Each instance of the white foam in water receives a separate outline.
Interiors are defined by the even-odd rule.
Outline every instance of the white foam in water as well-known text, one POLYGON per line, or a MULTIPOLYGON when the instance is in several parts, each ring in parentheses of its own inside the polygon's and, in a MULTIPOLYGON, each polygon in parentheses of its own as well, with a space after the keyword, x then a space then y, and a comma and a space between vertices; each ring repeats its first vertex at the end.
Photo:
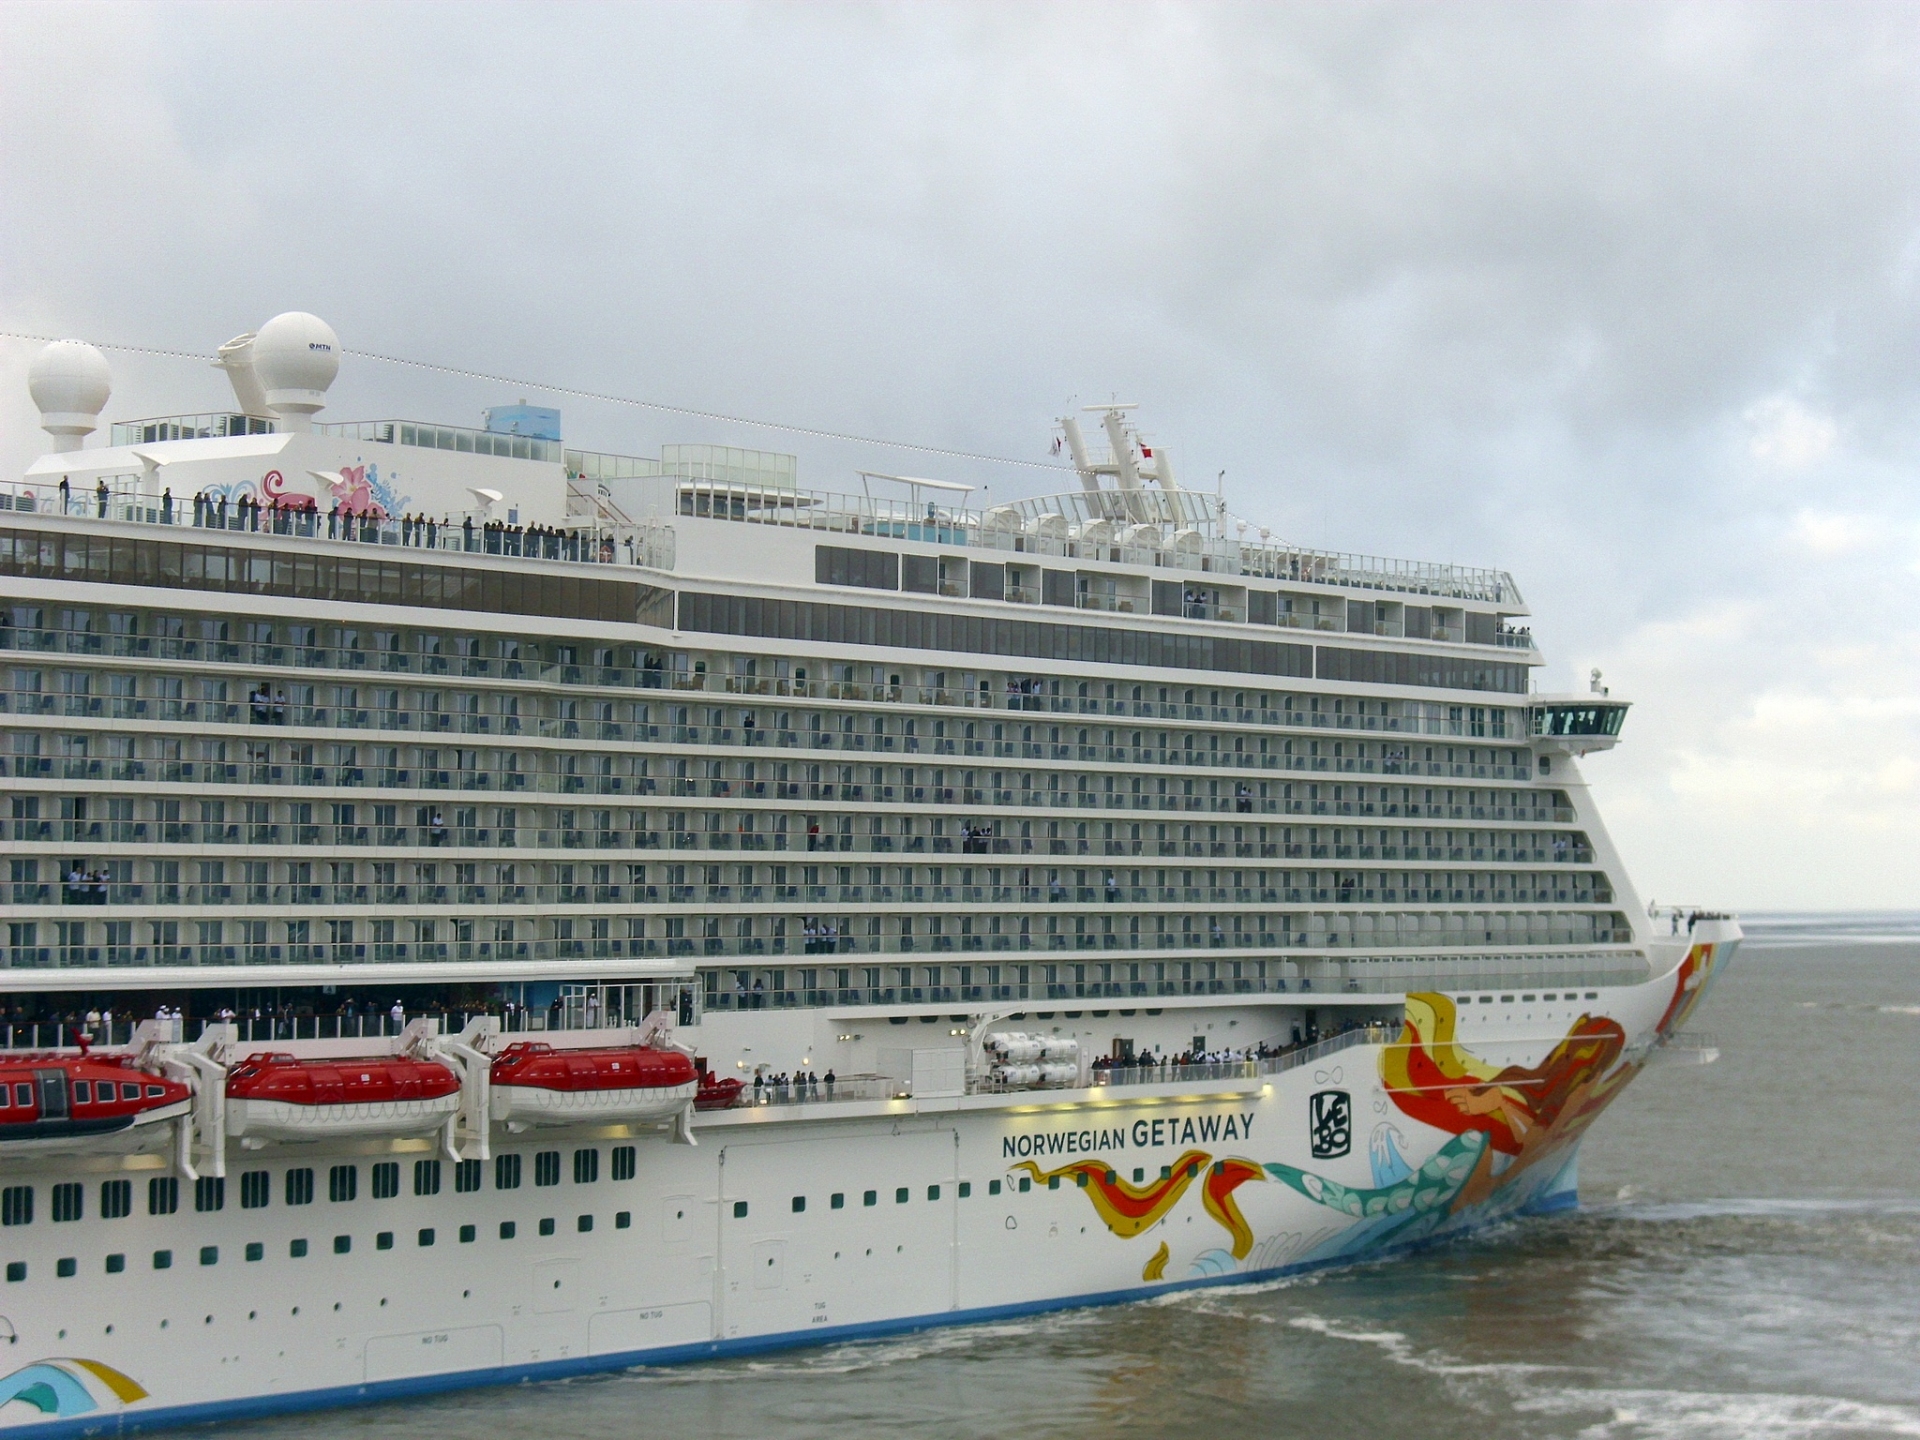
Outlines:
POLYGON ((1289 1318, 1287 1323, 1292 1327, 1335 1339, 1374 1346, 1393 1362, 1425 1373, 1450 1379, 1481 1378, 1524 1380, 1533 1375, 1563 1371, 1565 1367, 1515 1362, 1468 1363, 1439 1351, 1420 1351, 1401 1331, 1361 1328, 1309 1314, 1289 1318))
POLYGON ((1043 1329, 1058 1330, 1089 1321, 1091 1312, 1081 1311, 1050 1315, 1036 1322, 937 1327, 890 1339, 851 1342, 817 1349, 788 1352, 783 1358, 722 1361, 707 1366, 635 1367, 622 1373, 625 1379, 640 1383, 678 1385, 712 1383, 717 1373, 730 1373, 735 1377, 800 1378, 848 1375, 968 1350, 1000 1340, 1032 1337, 1043 1329))
POLYGON ((1577 1415, 1597 1409, 1611 1410, 1611 1417, 1577 1431, 1581 1440, 1798 1440, 1802 1437, 1920 1436, 1920 1411, 1912 1407, 1865 1403, 1831 1397, 1756 1392, 1740 1394, 1662 1390, 1569 1390, 1518 1399, 1514 1408, 1526 1413, 1577 1415))
POLYGON ((1820 1395, 1797 1395, 1767 1392, 1733 1393, 1653 1389, 1589 1388, 1538 1383, 1549 1375, 1568 1376, 1573 1367, 1503 1363, 1466 1365, 1439 1351, 1421 1351, 1399 1331, 1361 1327, 1312 1315, 1291 1317, 1290 1326, 1329 1338, 1370 1346, 1393 1363, 1452 1381, 1490 1381, 1506 1392, 1514 1412, 1577 1417, 1599 1412, 1605 1417, 1576 1431, 1581 1440, 1791 1440, 1878 1436, 1920 1436, 1920 1408, 1871 1403, 1820 1395))
MULTIPOLYGON (((1640 1223, 1655 1223, 1728 1217, 1745 1218, 1813 1218, 1837 1214, 1881 1214, 1896 1215, 1920 1213, 1920 1200, 1892 1199, 1796 1198, 1754 1198, 1728 1197, 1694 1201, 1632 1202, 1628 1194, 1617 1194, 1613 1203, 1592 1203, 1583 1208, 1586 1217, 1640 1223)), ((1625 1186, 1622 1191, 1632 1192, 1633 1186, 1625 1186)))
POLYGON ((1885 944, 1920 942, 1920 911, 1881 912, 1791 913, 1742 915, 1741 924, 1746 937, 1742 944, 1748 949, 1835 944, 1840 943, 1885 944))

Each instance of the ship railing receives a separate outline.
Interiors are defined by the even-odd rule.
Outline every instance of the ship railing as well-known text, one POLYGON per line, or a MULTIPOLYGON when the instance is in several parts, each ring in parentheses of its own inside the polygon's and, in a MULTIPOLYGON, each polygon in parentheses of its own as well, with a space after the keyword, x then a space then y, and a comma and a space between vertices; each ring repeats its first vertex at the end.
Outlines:
POLYGON ((209 531, 440 552, 467 553, 578 564, 633 565, 666 570, 674 569, 676 550, 673 528, 655 521, 620 524, 601 523, 554 529, 491 525, 465 517, 414 520, 371 513, 337 513, 316 508, 310 496, 286 497, 294 501, 241 507, 237 501, 175 494, 139 473, 92 477, 94 484, 63 489, 56 483, 0 482, 0 510, 189 529, 200 535, 209 531))
MULTIPOLYGON (((1416 991, 1537 993, 1642 984, 1649 976, 1644 960, 1595 965, 1589 957, 1568 957, 1574 962, 1558 966, 1548 961, 1519 965, 1496 958, 1479 965, 1401 959, 1356 961, 1259 962, 1291 973, 1241 976, 1164 975, 1135 980, 1033 980, 1003 983, 953 975, 954 983, 859 986, 766 984, 766 975, 753 975, 747 987, 717 985, 704 991, 703 1009, 711 1013, 822 1008, 891 1008, 1020 1003, 1044 1008, 1142 1006, 1172 998, 1288 996, 1308 1005, 1323 996, 1365 994, 1396 995, 1416 991)), ((1177 971, 1195 962, 1155 962, 1177 971)))
POLYGON ((186 440, 274 434, 277 428, 272 420, 243 414, 221 412, 154 417, 112 424, 110 431, 110 443, 116 447, 186 440))
MULTIPOLYGON (((569 1033, 627 1028, 641 1023, 641 1015, 623 1016, 615 1009, 596 1010, 591 1024, 569 1023, 582 1017, 547 1011, 503 1008, 486 1011, 407 1012, 397 1017, 390 1012, 342 1014, 237 1015, 231 1022, 198 1017, 174 1022, 177 1042, 199 1037, 211 1023, 231 1023, 241 1044, 270 1044, 285 1041, 328 1040, 397 1040, 411 1020, 426 1018, 440 1035, 457 1034, 476 1017, 489 1014, 499 1020, 502 1033, 518 1035, 569 1033)), ((129 1045, 143 1017, 114 1014, 91 1022, 81 1018, 35 1021, 0 1021, 0 1052, 77 1048, 83 1035, 96 1048, 129 1045)))
POLYGON ((836 1102, 890 1100, 911 1097, 911 1086, 906 1082, 878 1074, 837 1076, 830 1082, 816 1070, 788 1079, 743 1089, 734 1108, 819 1105, 836 1102))
POLYGON ((1214 501, 1193 492, 1074 492, 1016 500, 984 510, 919 501, 794 487, 664 476, 632 477, 642 506, 685 516, 994 551, 1036 558, 1119 564, 1295 584, 1368 589, 1517 606, 1524 603, 1510 575, 1498 570, 1248 542, 1230 535, 1214 501))
MULTIPOLYGON (((1152 1085, 1244 1081, 1281 1073, 1356 1046, 1394 1043, 1398 1038, 1397 1027, 1364 1023, 1316 1041, 1287 1046, 1277 1052, 1232 1059, 1186 1063, 1140 1059, 1121 1061, 1096 1060, 1086 1078, 1087 1087, 1104 1089, 1152 1085)), ((1012 1084, 987 1074, 968 1081, 969 1094, 1014 1094, 1046 1089, 1075 1088, 1078 1082, 1049 1085, 1012 1084)))
MULTIPOLYGON (((17 627, 0 611, 0 649, 253 666, 358 672, 365 676, 421 676, 531 680, 554 685, 666 691, 689 694, 959 708, 1044 714, 1180 720, 1442 736, 1499 744, 1524 738, 1519 718, 1509 733, 1505 705, 1488 705, 1486 716, 1472 716, 1471 708, 1406 701, 1407 710, 1384 714, 1343 713, 1094 695, 1089 681, 1072 693, 1067 682, 1013 681, 1003 690, 677 671, 646 665, 602 665, 504 655, 461 655, 143 634, 108 634, 58 625, 58 612, 46 611, 39 626, 17 627)), ((551 738, 658 739, 658 724, 462 713, 457 716, 361 705, 298 707, 299 723, 375 729, 438 729, 463 733, 538 734, 551 738)), ((766 724, 746 725, 740 724, 680 726, 674 739, 704 743, 973 755, 1013 754, 986 741, 776 729, 766 724)), ((1486 764, 1421 762, 1402 754, 1376 759, 1250 756, 1240 752, 1175 752, 1189 765, 1487 777, 1486 764)), ((32 706, 45 713, 81 700, 121 717, 235 722, 250 713, 237 704, 139 697, 61 697, 39 692, 17 692, 11 702, 22 714, 32 706)))
POLYGON ((1091 1084, 1104 1087, 1253 1078, 1280 1073, 1359 1045, 1392 1043, 1399 1037, 1396 1026, 1362 1024, 1311 1042, 1284 1047, 1280 1052, 1235 1060, 1182 1064, 1115 1061, 1105 1065, 1095 1061, 1091 1084))

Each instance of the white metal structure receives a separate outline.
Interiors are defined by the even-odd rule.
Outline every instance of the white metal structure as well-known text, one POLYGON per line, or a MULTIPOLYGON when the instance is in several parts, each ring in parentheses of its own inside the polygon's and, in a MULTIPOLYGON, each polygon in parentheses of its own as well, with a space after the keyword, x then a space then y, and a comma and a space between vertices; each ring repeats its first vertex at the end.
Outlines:
MULTIPOLYGON (((1535 694, 1526 604, 1504 572, 1322 552, 1277 541, 1187 489, 1119 404, 1097 407, 1106 453, 1061 419, 1079 489, 973 509, 964 483, 910 478, 906 501, 799 488, 791 457, 678 446, 668 459, 576 452, 553 440, 398 420, 314 425, 339 359, 332 330, 294 313, 222 348, 239 410, 117 423, 107 446, 56 450, 0 494, 0 759, 9 866, 3 967, 14 1019, 0 1022, 0 1328, 11 1335, 0 1420, 45 1435, 244 1414, 800 1343, 1223 1283, 1394 1250, 1501 1216, 1573 1204, 1578 1139, 1617 1088, 1672 1038, 1739 941, 1730 919, 1645 908, 1595 812, 1582 760, 1617 743, 1625 701, 1535 694), (460 1076, 459 1095, 362 1123, 226 1103, 227 1070, 266 1049, 305 1058, 425 1055, 460 1076), (708 1067, 698 1092, 538 1103, 488 1085, 494 1056, 531 1028, 555 1048, 679 1044, 708 1067), (95 1012, 94 1049, 193 1090, 164 1147, 84 1144, 87 1104, 55 1072, 72 1030, 45 1010, 95 1012)), ((60 347, 32 372, 56 443, 79 445, 109 393, 96 351, 60 347)))

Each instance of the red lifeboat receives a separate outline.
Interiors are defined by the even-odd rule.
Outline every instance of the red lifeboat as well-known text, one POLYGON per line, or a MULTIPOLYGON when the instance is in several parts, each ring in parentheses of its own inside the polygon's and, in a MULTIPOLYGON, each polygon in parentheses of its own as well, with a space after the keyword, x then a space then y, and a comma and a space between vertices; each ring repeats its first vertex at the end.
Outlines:
POLYGON ((448 1065, 434 1061, 389 1056, 303 1061, 285 1053, 256 1053, 230 1070, 227 1081, 227 1133, 236 1138, 262 1140, 309 1140, 335 1136, 419 1134, 440 1127, 459 1106, 460 1079, 448 1065))
POLYGON ((191 1093, 186 1085, 133 1068, 118 1057, 29 1054, 0 1059, 0 1153, 43 1151, 125 1150, 165 1142, 160 1123, 187 1113, 191 1093))
POLYGON ((698 1077, 691 1057, 677 1051, 635 1046, 561 1050, 540 1042, 518 1042, 504 1049, 491 1066, 491 1118, 515 1131, 531 1127, 652 1120, 671 1116, 696 1096, 698 1077))
POLYGON ((696 1063, 699 1068, 699 1086, 695 1103, 696 1110, 713 1110, 726 1109, 736 1105, 745 1086, 743 1081, 736 1077, 720 1077, 705 1065, 704 1061, 696 1059, 696 1063))

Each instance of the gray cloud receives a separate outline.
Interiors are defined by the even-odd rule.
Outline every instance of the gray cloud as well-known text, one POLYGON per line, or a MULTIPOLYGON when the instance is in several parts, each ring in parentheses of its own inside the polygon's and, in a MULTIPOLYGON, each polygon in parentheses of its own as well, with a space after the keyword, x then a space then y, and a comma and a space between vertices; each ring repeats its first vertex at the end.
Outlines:
MULTIPOLYGON (((1125 392, 1195 480, 1225 469, 1235 508, 1308 544, 1507 565, 1533 600, 1560 685, 1597 659, 1640 694, 1631 745, 1593 767, 1648 885, 1732 900, 1913 902, 1915 871, 1875 858, 1913 841, 1920 730, 1888 695, 1920 678, 1920 630, 1908 614, 1920 529, 1913 480, 1920 439, 1920 38, 1902 5, 1326 6, 13 7, 0 11, 1 307, 10 326, 204 349, 286 307, 324 313, 350 345, 692 404, 1038 458, 1066 400, 1125 392), (1825 726, 1861 726, 1881 778, 1864 787, 1825 726), (1814 831, 1763 798, 1769 782, 1823 797, 1814 831)), ((602 449, 708 437, 796 450, 816 483, 876 456, 592 406, 568 405, 569 433, 602 449)), ((333 412, 469 419, 498 393, 357 363, 341 377, 333 412)), ((218 377, 190 366, 116 358, 118 414, 217 404, 218 377)), ((0 350, 4 459, 16 469, 37 447, 19 378, 28 347, 0 350)), ((952 466, 1006 494, 1047 484, 1039 472, 952 466)))

